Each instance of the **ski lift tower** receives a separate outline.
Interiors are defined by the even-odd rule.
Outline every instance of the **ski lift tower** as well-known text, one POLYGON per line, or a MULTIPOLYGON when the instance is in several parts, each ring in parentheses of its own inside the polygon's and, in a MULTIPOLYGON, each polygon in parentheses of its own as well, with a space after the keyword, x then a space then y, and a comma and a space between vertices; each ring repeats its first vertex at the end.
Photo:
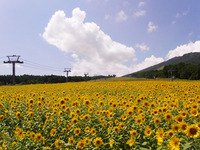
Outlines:
POLYGON ((12 63, 12 69, 13 67, 12 72, 13 73, 12 80, 12 84, 15 85, 16 84, 15 79, 15 64, 18 63, 23 63, 23 61, 19 61, 19 57, 21 56, 18 55, 13 55, 9 56, 6 57, 8 57, 8 61, 4 61, 4 63, 12 63))

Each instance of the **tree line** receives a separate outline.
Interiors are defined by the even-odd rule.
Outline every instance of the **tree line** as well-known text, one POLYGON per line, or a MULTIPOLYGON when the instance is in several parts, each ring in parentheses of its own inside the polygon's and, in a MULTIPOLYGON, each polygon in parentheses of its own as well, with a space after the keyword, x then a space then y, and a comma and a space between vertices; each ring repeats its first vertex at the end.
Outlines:
POLYGON ((133 74, 134 77, 143 78, 171 78, 172 75, 174 79, 175 78, 191 80, 199 80, 200 78, 200 64, 187 64, 182 62, 177 64, 171 65, 167 65, 163 67, 165 68, 158 70, 153 70, 142 72, 135 74, 133 74))
MULTIPOLYGON (((52 83, 63 83, 67 81, 65 76, 49 75, 40 76, 38 75, 21 75, 19 76, 15 76, 15 80, 16 84, 35 84, 52 83)), ((87 77, 79 76, 69 76, 68 78, 68 82, 76 82, 87 81, 101 79, 106 79, 111 77, 115 77, 115 75, 110 75, 106 76, 102 75, 98 75, 96 76, 85 76, 87 77)), ((12 84, 12 75, 0 75, 0 85, 5 85, 12 84)))

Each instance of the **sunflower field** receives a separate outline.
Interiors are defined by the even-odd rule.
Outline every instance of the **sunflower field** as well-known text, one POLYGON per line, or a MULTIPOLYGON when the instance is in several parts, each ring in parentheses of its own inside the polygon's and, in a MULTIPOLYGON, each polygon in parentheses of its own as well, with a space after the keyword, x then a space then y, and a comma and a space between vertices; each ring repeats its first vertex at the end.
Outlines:
POLYGON ((106 81, 104 82, 85 82, 75 83, 53 84, 22 85, 10 86, 0 86, 0 150, 57 150, 55 149, 68 150, 82 149, 89 150, 152 150, 179 150, 200 150, 200 82, 196 81, 179 81, 175 82, 163 81, 106 81))

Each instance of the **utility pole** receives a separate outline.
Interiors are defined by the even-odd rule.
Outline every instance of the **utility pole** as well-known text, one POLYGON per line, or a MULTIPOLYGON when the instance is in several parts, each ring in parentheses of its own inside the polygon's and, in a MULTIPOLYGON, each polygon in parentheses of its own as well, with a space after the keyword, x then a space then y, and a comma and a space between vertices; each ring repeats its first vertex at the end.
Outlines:
POLYGON ((66 72, 66 82, 68 82, 68 72, 71 72, 71 68, 64 68, 64 72, 66 72))
POLYGON ((10 56, 6 56, 8 57, 8 61, 4 61, 4 63, 12 63, 13 70, 12 68, 13 75, 12 80, 12 84, 15 85, 15 63, 23 63, 23 61, 19 61, 19 57, 21 56, 17 55, 12 55, 10 56))
POLYGON ((173 81, 173 72, 176 70, 169 70, 167 71, 171 73, 171 81, 173 81))
POLYGON ((84 73, 85 79, 85 81, 87 81, 87 77, 88 73, 84 73))

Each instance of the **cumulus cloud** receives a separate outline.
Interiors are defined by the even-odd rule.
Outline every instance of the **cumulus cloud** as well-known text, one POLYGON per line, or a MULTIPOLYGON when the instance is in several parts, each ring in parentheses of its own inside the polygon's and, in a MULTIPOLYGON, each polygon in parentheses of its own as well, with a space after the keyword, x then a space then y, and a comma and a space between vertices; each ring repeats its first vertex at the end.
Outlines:
POLYGON ((134 17, 140 17, 145 15, 146 13, 146 11, 144 10, 140 10, 134 13, 134 17))
POLYGON ((153 55, 151 57, 147 57, 144 61, 138 64, 133 67, 134 72, 141 70, 146 68, 160 63, 164 61, 164 59, 160 57, 158 57, 158 58, 153 55))
POLYGON ((142 51, 148 51, 149 49, 149 47, 143 43, 141 44, 136 44, 137 49, 138 48, 142 51))
MULTIPOLYGON (((130 73, 130 69, 124 64, 128 61, 133 61, 135 58, 135 52, 134 48, 119 43, 112 40, 111 37, 103 32, 98 25, 93 22, 84 22, 85 16, 86 18, 86 13, 78 8, 75 8, 72 12, 72 17, 66 17, 65 12, 60 10, 55 12, 55 13, 51 18, 42 36, 48 43, 55 46, 62 51, 69 53, 74 60, 72 63, 72 70, 71 75, 82 75, 86 72, 89 72, 90 75, 99 74, 106 74, 104 75, 111 74, 122 75, 128 71, 130 73)), ((123 11, 120 12, 121 19, 118 20, 124 20, 121 18, 124 18, 123 11)))
POLYGON ((141 7, 145 5, 146 3, 142 1, 138 3, 138 7, 141 7))
POLYGON ((152 32, 158 28, 158 26, 154 25, 153 22, 150 21, 148 24, 148 31, 149 33, 152 32))
POLYGON ((190 42, 190 43, 178 46, 174 49, 169 51, 166 57, 168 58, 166 59, 170 59, 174 57, 181 56, 187 53, 194 52, 200 52, 200 41, 195 41, 197 42, 192 43, 194 42, 190 42))
POLYGON ((121 11, 117 13, 116 20, 117 22, 121 22, 126 21, 128 17, 127 16, 123 10, 121 10, 121 11))

